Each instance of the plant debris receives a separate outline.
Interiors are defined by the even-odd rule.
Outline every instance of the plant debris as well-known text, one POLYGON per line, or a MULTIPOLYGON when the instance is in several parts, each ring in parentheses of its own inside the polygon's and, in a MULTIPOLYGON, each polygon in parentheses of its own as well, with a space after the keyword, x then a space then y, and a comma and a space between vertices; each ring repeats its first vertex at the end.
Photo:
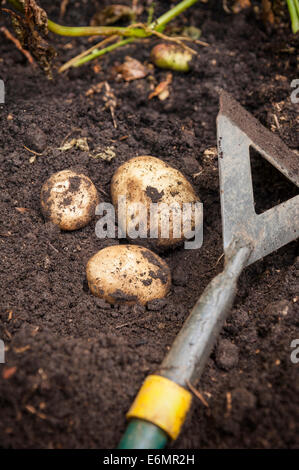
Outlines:
POLYGON ((62 0, 61 2, 59 18, 62 19, 63 19, 64 15, 65 15, 67 7, 68 7, 69 0, 62 0))
POLYGON ((90 25, 93 26, 105 26, 112 25, 119 22, 130 21, 135 17, 135 13, 133 9, 126 5, 114 4, 116 5, 110 5, 106 7, 95 13, 91 20, 90 25))
POLYGON ((95 149, 95 151, 89 154, 92 158, 97 159, 99 159, 98 158, 109 162, 113 160, 116 156, 116 154, 113 146, 107 146, 104 150, 100 149, 101 148, 95 149))
POLYGON ((122 64, 114 67, 114 71, 122 77, 127 82, 146 77, 148 75, 149 71, 142 63, 132 57, 126 56, 125 58, 125 62, 122 64))
POLYGON ((262 0, 262 19, 265 25, 273 25, 275 22, 275 17, 272 9, 272 5, 270 0, 262 0))
POLYGON ((31 211, 30 210, 30 209, 23 207, 17 207, 15 208, 19 213, 23 214, 31 211))
POLYGON ((195 41, 198 40, 201 36, 201 30, 198 28, 194 26, 187 26, 182 29, 182 35, 187 37, 195 41))
POLYGON ((171 84, 172 80, 172 74, 170 73, 168 74, 167 75, 166 80, 163 81, 158 84, 152 93, 151 92, 148 98, 150 100, 156 96, 162 101, 166 100, 169 96, 170 92, 169 91, 169 85, 171 84))
POLYGON ((79 139, 74 138, 67 142, 61 147, 58 148, 58 150, 65 151, 69 150, 73 148, 80 149, 78 150, 85 151, 89 152, 89 147, 86 136, 83 138, 77 138, 79 139))
POLYGON ((101 92, 105 82, 100 82, 95 85, 91 86, 85 93, 85 97, 86 95, 87 97, 93 95, 95 93, 99 93, 101 92))
POLYGON ((236 13, 240 13, 243 10, 247 8, 251 7, 251 1, 249 0, 236 0, 232 8, 233 13, 238 14, 236 13))
POLYGON ((209 407, 209 405, 205 398, 203 397, 202 393, 199 392, 190 382, 191 381, 187 381, 187 385, 190 389, 193 394, 202 402, 205 407, 209 407))
POLYGON ((113 122, 114 127, 117 128, 117 125, 115 115, 115 110, 117 103, 116 97, 115 96, 108 82, 104 82, 105 90, 103 100, 104 98, 105 105, 105 109, 109 108, 113 122))
POLYGON ((2 376, 4 380, 8 380, 16 373, 17 369, 17 367, 15 366, 7 368, 6 366, 3 370, 2 375, 2 376))
POLYGON ((52 78, 51 63, 56 54, 55 50, 44 38, 48 33, 48 21, 46 12, 36 4, 35 0, 20 0, 20 3, 24 10, 24 16, 18 15, 14 11, 7 9, 2 10, 10 14, 13 28, 20 43, 21 47, 29 51, 36 60, 39 65, 49 78, 52 78))
POLYGON ((104 87, 104 94, 103 99, 105 104, 104 109, 109 109, 110 111, 113 122, 114 127, 117 128, 117 125, 115 115, 115 109, 117 105, 117 101, 115 96, 108 82, 104 81, 90 87, 85 93, 85 96, 91 96, 95 93, 101 93, 104 87))

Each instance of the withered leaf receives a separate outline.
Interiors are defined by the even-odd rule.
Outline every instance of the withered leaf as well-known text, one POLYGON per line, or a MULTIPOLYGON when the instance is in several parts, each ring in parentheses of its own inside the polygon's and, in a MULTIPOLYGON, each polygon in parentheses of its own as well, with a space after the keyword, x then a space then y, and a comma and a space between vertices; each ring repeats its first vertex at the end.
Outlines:
POLYGON ((110 5, 106 7, 95 13, 93 17, 90 22, 91 26, 100 26, 111 25, 116 23, 120 21, 129 21, 134 18, 135 14, 133 10, 129 6, 117 4, 113 5, 110 5))
POLYGON ((75 147, 75 148, 80 150, 83 151, 89 151, 89 147, 86 136, 85 138, 80 138, 76 139, 74 138, 67 142, 61 147, 58 148, 58 150, 65 151, 69 150, 75 147))
POLYGON ((24 16, 18 15, 13 11, 5 9, 10 15, 15 33, 23 48, 28 50, 36 60, 39 65, 44 71, 49 78, 52 78, 51 69, 51 63, 56 54, 55 49, 46 41, 42 35, 47 35, 48 31, 47 15, 45 11, 36 4, 35 0, 21 0, 20 2, 24 10, 24 16))
POLYGON ((171 84, 172 80, 172 74, 170 73, 168 74, 167 75, 166 80, 163 81, 158 84, 152 93, 151 92, 148 98, 150 100, 155 97, 157 96, 161 101, 163 101, 168 98, 169 94, 169 85, 171 84))
POLYGON ((19 0, 19 3, 23 6, 25 14, 26 20, 27 18, 28 23, 31 23, 36 26, 41 33, 47 35, 48 31, 48 20, 46 12, 37 4, 35 0, 19 0))
POLYGON ((145 66, 142 63, 135 59, 131 57, 127 56, 124 63, 115 67, 115 71, 122 76, 122 78, 126 81, 132 81, 134 80, 143 78, 147 76, 149 72, 145 66))
POLYGON ((101 159, 109 162, 115 158, 116 156, 116 154, 113 146, 108 146, 104 149, 100 149, 102 148, 95 149, 93 153, 90 153, 90 156, 95 159, 101 159))

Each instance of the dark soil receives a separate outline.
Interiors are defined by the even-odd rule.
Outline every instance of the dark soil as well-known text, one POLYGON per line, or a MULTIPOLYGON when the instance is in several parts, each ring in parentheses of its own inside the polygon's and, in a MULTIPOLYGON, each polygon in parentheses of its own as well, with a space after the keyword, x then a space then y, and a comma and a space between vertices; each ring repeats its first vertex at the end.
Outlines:
MULTIPOLYGON (((0 448, 115 448, 125 428, 125 414, 146 375, 156 371, 193 305, 207 284, 222 269, 222 244, 217 159, 215 151, 204 152, 216 146, 215 120, 218 110, 218 88, 223 87, 291 148, 299 150, 298 107, 290 102, 290 82, 298 76, 296 52, 299 38, 291 35, 287 23, 268 33, 251 9, 238 15, 223 13, 220 0, 199 4, 177 21, 177 25, 190 24, 202 28, 202 37, 210 46, 198 47, 200 54, 193 71, 187 74, 174 73, 169 99, 148 99, 153 84, 164 80, 167 72, 153 69, 152 77, 126 83, 115 78, 111 69, 127 55, 146 62, 155 39, 130 46, 99 61, 71 71, 62 76, 54 72, 54 80, 49 82, 40 71, 31 67, 21 53, 2 34, 0 48, 0 76, 6 85, 6 104, 0 106, 1 265, 0 336, 7 348, 5 365, 0 365, 0 448), (204 203, 204 245, 195 251, 177 248, 162 255, 172 269, 173 283, 171 292, 165 301, 151 302, 148 307, 130 306, 111 307, 90 294, 85 279, 85 267, 88 259, 101 248, 119 242, 114 240, 98 240, 95 234, 95 221, 79 231, 62 232, 42 217, 39 200, 42 183, 54 172, 71 167, 83 170, 97 186, 103 200, 110 201, 109 186, 114 170, 130 157, 147 154, 157 156, 179 169, 189 178, 204 203), (109 162, 76 148, 66 151, 59 150, 65 140, 87 137, 91 152, 98 153, 112 146, 117 156, 109 162), (117 101, 115 130, 109 109, 104 108, 103 92, 85 96, 87 89, 107 79, 117 101), (35 156, 23 146, 42 154, 35 156)), ((199 383, 194 383, 209 403, 208 409, 195 397, 192 411, 178 440, 172 445, 177 448, 294 448, 299 446, 299 365, 291 362, 291 341, 299 337, 298 294, 299 247, 293 242, 246 269, 240 280, 235 305, 199 383)), ((70 2, 63 23, 68 24, 86 24, 95 12, 95 1, 70 2)), ((56 64, 61 64, 93 43, 88 40, 52 37, 59 53, 56 64)), ((272 179, 263 179, 264 171, 256 169, 255 196, 260 207, 265 197, 278 199, 284 181, 276 180, 271 192, 272 179)), ((58 19, 60 2, 43 2, 53 20, 58 19)), ((157 2, 157 15, 166 10, 170 2, 157 2)), ((1 18, 0 23, 9 26, 9 20, 1 18)))

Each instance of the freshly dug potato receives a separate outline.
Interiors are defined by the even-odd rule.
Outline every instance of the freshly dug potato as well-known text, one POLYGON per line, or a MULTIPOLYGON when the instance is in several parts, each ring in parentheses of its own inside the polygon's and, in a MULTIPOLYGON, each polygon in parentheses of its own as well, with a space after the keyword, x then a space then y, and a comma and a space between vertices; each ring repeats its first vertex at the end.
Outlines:
POLYGON ((157 45, 152 49, 151 54, 151 60, 156 66, 160 68, 183 72, 188 72, 190 69, 190 63, 192 59, 192 53, 177 44, 168 44, 162 43, 157 45))
MULTIPOLYGON (((111 184, 111 191, 112 201, 118 213, 118 224, 124 233, 131 234, 136 224, 136 220, 132 215, 128 209, 133 203, 142 203, 147 209, 145 216, 145 220, 142 221, 143 226, 146 225, 146 235, 154 246, 164 248, 174 245, 184 240, 184 232, 181 220, 174 216, 174 212, 170 210, 169 217, 163 208, 163 203, 169 206, 176 204, 181 213, 184 203, 191 203, 192 207, 194 203, 199 202, 199 199, 195 193, 193 188, 183 174, 158 158, 150 156, 140 156, 131 159, 120 166, 113 176, 111 184), (127 210, 119 210, 118 199, 125 196, 127 205, 127 210), (159 210, 158 216, 155 220, 151 215, 151 209, 153 204, 158 204, 159 210), (165 233, 165 217, 169 223, 169 233, 165 233), (153 229, 155 227, 156 233, 153 237, 153 229), (179 233, 180 236, 175 236, 179 233)), ((193 212, 191 223, 193 230, 195 226, 194 214, 193 212)), ((127 234, 128 238, 133 238, 133 237, 127 234)))
POLYGON ((171 280, 170 270, 167 264, 157 255, 151 251, 143 247, 135 245, 114 245, 103 249, 98 252, 88 261, 86 271, 87 279, 90 290, 94 295, 104 299, 112 304, 133 304, 138 302, 144 304, 154 299, 165 297, 170 288, 171 280))
POLYGON ((88 224, 93 218, 95 213, 95 209, 99 202, 99 197, 96 189, 93 183, 86 175, 70 170, 64 170, 52 175, 44 184, 41 191, 41 206, 42 212, 45 218, 50 220, 57 225, 63 230, 71 231, 81 228, 88 224))

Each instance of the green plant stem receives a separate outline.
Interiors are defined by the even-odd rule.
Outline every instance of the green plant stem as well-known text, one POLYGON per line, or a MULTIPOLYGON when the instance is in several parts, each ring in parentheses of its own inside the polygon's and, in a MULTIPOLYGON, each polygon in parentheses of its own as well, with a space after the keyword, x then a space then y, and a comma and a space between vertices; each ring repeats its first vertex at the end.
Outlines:
POLYGON ((136 40, 136 38, 128 38, 123 40, 122 40, 104 48, 100 50, 96 49, 93 52, 79 60, 73 65, 73 67, 77 67, 82 65, 87 62, 105 54, 125 45, 130 43, 136 40))
MULTIPOLYGON (((141 28, 115 27, 97 26, 92 26, 72 27, 60 25, 48 19, 48 30, 58 35, 71 37, 84 36, 94 36, 92 35, 104 36, 117 35, 129 37, 139 37, 141 38, 150 35, 141 28)), ((8 0, 19 12, 24 12, 22 5, 16 0, 8 0)))
MULTIPOLYGON (((119 27, 105 27, 101 26, 95 27, 88 26, 78 27, 69 27, 60 25, 48 19, 48 27, 50 31, 58 35, 67 36, 85 36, 100 35, 107 36, 116 34, 121 36, 142 38, 150 36, 150 33, 141 28, 119 27)), ((174 18, 198 1, 199 0, 184 0, 149 25, 149 28, 158 31, 163 31, 164 27, 168 23, 174 18)), ((22 12, 24 11, 18 0, 9 0, 10 3, 17 9, 22 12)))
POLYGON ((105 36, 116 35, 128 37, 135 37, 144 38, 150 34, 140 28, 119 27, 91 26, 73 27, 63 26, 56 23, 48 19, 48 27, 50 31, 58 35, 65 36, 71 36, 75 37, 80 36, 94 36, 92 35, 105 36))
POLYGON ((292 25, 292 30, 294 34, 298 32, 299 30, 299 4, 298 0, 286 0, 287 2, 288 7, 292 25))
POLYGON ((190 7, 198 1, 199 0, 183 0, 178 4, 158 18, 158 19, 151 24, 150 27, 154 28, 156 31, 160 31, 164 29, 164 28, 170 21, 190 7))
POLYGON ((153 20, 154 13, 155 7, 155 3, 153 3, 155 2, 151 3, 148 9, 148 13, 147 26, 149 27, 151 24, 153 20))

